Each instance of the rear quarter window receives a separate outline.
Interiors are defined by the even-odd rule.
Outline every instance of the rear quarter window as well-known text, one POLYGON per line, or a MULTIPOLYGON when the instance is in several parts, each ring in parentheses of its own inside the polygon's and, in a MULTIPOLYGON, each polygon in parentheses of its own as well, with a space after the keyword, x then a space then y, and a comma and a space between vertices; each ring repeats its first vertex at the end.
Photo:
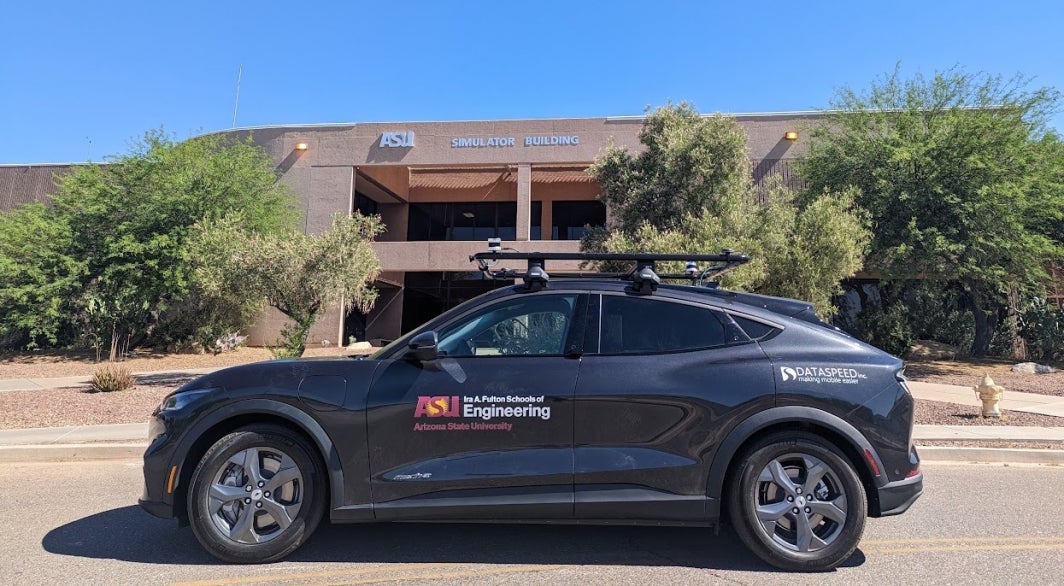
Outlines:
POLYGON ((736 315, 732 314, 731 316, 735 323, 740 326, 750 339, 757 340, 768 339, 780 331, 779 329, 767 324, 736 315))

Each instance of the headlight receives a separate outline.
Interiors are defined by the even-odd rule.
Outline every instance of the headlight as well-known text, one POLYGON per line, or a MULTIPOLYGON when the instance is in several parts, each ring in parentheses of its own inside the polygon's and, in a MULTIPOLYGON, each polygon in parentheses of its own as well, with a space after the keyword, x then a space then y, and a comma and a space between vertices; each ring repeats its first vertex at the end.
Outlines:
POLYGON ((204 395, 219 390, 215 388, 205 388, 186 391, 180 391, 166 397, 158 408, 157 413, 178 410, 185 407, 204 395))

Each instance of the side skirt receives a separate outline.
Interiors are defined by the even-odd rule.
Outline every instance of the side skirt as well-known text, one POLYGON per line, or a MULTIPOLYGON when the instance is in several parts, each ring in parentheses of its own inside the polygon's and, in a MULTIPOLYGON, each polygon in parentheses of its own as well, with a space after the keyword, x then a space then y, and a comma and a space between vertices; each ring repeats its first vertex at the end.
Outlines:
POLYGON ((446 491, 375 504, 350 505, 331 510, 330 518, 333 523, 355 523, 381 521, 572 524, 664 526, 712 526, 717 524, 720 507, 719 499, 698 495, 677 495, 633 485, 590 485, 574 487, 554 486, 446 491))

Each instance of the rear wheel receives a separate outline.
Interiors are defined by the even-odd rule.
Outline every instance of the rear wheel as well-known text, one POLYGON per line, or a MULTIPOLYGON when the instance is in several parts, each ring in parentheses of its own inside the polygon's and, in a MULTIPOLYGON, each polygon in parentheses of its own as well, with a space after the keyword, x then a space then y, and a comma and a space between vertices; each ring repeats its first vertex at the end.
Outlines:
POLYGON ((728 505, 731 518, 741 539, 761 559, 782 569, 802 571, 818 571, 832 569, 847 559, 856 548, 862 534, 867 514, 867 503, 864 488, 852 464, 837 448, 817 435, 791 432, 771 435, 760 441, 745 453, 733 477, 728 505))
POLYGON ((208 450, 193 473, 188 501, 189 518, 194 534, 207 551, 221 560, 239 563, 264 563, 281 559, 299 547, 317 527, 324 510, 324 478, 313 449, 299 434, 280 426, 261 425, 243 428, 222 438, 208 450))

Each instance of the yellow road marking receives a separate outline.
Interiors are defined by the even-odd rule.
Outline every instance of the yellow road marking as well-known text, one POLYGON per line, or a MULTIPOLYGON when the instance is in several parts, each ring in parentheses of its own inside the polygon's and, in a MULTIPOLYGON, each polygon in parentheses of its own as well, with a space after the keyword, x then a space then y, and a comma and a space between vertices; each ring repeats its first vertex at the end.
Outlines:
POLYGON ((862 547, 866 545, 874 546, 881 545, 914 544, 945 543, 992 542, 1031 541, 1046 542, 1064 542, 1064 536, 1003 536, 999 537, 954 537, 932 538, 918 538, 887 540, 862 540, 860 544, 862 547))
POLYGON ((1064 551, 1064 542, 1051 544, 1032 543, 1026 544, 1004 544, 968 545, 896 548, 875 549, 875 547, 867 548, 861 547, 861 551, 867 554, 882 555, 880 554, 913 553, 920 554, 924 553, 943 552, 1004 551, 1037 550, 1059 550, 1064 551))
POLYGON ((438 564, 391 564, 352 569, 295 573, 280 575, 265 575, 248 577, 212 579, 188 582, 175 582, 171 586, 228 586, 240 584, 265 584, 328 579, 340 581, 320 582, 318 584, 367 584, 421 580, 433 580, 535 572, 550 570, 566 569, 573 566, 552 565, 511 566, 479 569, 461 569, 466 566, 458 564, 440 563, 438 564), (459 571, 429 571, 443 568, 453 569, 459 571), (396 575, 405 572, 419 572, 402 576, 396 575), (365 578, 351 580, 347 578, 365 576, 365 578))
POLYGON ((462 567, 457 564, 445 563, 429 564, 415 563, 407 564, 389 564, 353 569, 295 573, 282 575, 266 574, 259 576, 248 576, 233 578, 208 579, 196 581, 178 582, 171 583, 171 586, 229 586, 233 585, 289 581, 319 578, 328 578, 347 575, 356 575, 385 572, 398 572, 449 567, 462 567))
POLYGON ((396 577, 391 576, 370 578, 353 581, 332 582, 322 586, 359 585, 402 582, 420 580, 427 580, 432 581, 448 579, 474 577, 483 577, 495 575, 530 573, 553 570, 568 569, 573 566, 538 565, 534 566, 509 567, 483 570, 468 570, 456 572, 434 572, 396 577))
POLYGON ((1064 550, 1064 536, 1001 536, 999 537, 959 537, 937 538, 919 538, 888 540, 870 540, 862 541, 859 547, 868 554, 928 553, 941 552, 1008 551, 1035 550, 1064 550))

